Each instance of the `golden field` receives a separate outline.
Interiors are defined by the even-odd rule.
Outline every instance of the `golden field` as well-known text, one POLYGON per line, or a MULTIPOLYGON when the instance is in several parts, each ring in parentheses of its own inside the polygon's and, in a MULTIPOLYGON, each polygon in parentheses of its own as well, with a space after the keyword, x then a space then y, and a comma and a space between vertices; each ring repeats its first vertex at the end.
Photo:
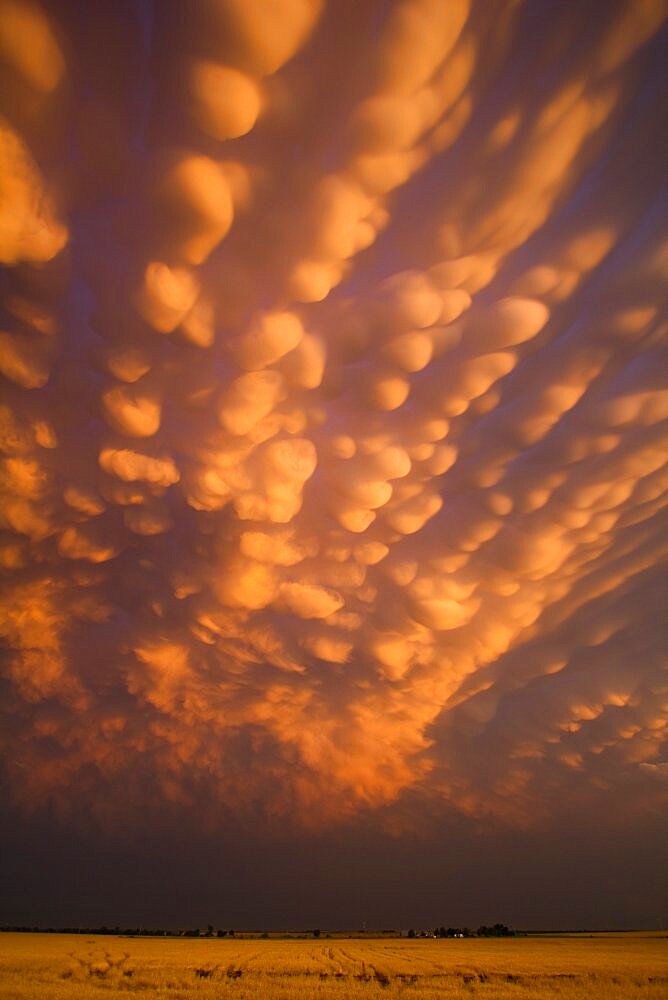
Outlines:
POLYGON ((237 1000, 307 1000, 311 998, 417 998, 431 1000, 449 997, 530 1000, 631 1000, 636 997, 657 1000, 668 996, 668 937, 649 933, 584 936, 546 936, 509 939, 413 940, 391 938, 245 939, 142 938, 54 934, 4 933, 0 935, 0 1000, 127 1000, 134 995, 179 1000, 225 998, 237 1000))

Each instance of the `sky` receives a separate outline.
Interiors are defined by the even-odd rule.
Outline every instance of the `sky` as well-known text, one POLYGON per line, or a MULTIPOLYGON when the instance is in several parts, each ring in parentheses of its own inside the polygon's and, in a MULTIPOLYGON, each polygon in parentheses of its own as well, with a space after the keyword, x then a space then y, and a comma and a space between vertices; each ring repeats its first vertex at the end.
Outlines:
POLYGON ((665 923, 668 683, 665 670, 666 438, 666 4, 660 0, 364 0, 96 0, 0 0, 0 563, 3 569, 0 600, 0 922, 60 925, 408 927, 502 921, 522 928, 657 928, 665 923))

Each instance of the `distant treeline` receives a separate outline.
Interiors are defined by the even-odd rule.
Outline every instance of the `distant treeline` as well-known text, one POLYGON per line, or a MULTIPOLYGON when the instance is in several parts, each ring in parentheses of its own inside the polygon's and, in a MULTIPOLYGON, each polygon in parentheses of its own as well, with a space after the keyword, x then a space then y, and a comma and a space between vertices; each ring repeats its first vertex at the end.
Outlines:
POLYGON ((419 937, 452 938, 491 937, 513 937, 522 933, 511 929, 502 923, 498 923, 491 926, 482 925, 475 931, 467 927, 462 928, 452 927, 446 928, 442 926, 433 931, 417 931, 410 929, 407 934, 408 938, 419 937))
MULTIPOLYGON (((237 937, 268 938, 270 933, 257 931, 238 933, 233 929, 214 929, 213 925, 207 925, 206 929, 197 928, 176 930, 161 928, 123 928, 119 926, 109 927, 105 925, 98 927, 59 927, 15 926, 5 925, 0 927, 0 932, 29 933, 78 934, 100 936, 104 935, 123 936, 214 938, 237 937)), ((441 926, 432 930, 384 930, 380 932, 368 931, 353 932, 355 936, 371 936, 421 938, 515 937, 524 933, 508 928, 505 924, 498 923, 491 926, 482 925, 475 931, 467 927, 462 928, 441 926)), ((306 932, 272 932, 271 937, 295 937, 302 938, 310 936, 318 938, 323 934, 319 928, 306 932)), ((345 932, 335 932, 337 936, 343 936, 345 932)))

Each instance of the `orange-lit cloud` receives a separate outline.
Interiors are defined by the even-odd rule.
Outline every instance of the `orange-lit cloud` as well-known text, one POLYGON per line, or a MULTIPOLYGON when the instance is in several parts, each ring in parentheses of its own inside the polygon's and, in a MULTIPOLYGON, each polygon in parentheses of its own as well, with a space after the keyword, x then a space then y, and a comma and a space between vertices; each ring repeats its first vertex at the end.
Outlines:
POLYGON ((657 569, 665 556, 666 424, 668 397, 663 381, 667 249, 659 206, 661 166, 651 151, 660 140, 656 41, 666 14, 660 0, 625 0, 580 11, 564 4, 537 33, 526 2, 407 0, 375 5, 295 0, 208 0, 188 5, 154 4, 150 25, 117 9, 64 11, 56 3, 0 0, 0 259, 5 266, 0 337, 0 561, 4 569, 0 630, 6 649, 3 739, 13 794, 29 808, 50 800, 65 811, 82 799, 102 818, 129 813, 147 797, 181 806, 206 798, 214 822, 234 811, 316 826, 382 807, 401 809, 406 794, 487 821, 528 825, 593 796, 614 803, 619 788, 651 806, 662 795, 668 700, 661 650, 657 569))

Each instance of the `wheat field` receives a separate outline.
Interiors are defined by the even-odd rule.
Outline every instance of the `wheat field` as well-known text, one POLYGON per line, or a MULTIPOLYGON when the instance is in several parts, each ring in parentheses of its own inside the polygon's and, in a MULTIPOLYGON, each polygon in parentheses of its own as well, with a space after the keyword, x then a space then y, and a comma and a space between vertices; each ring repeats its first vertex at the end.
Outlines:
POLYGON ((133 995, 179 1000, 223 998, 238 1000, 307 1000, 311 998, 421 998, 487 998, 491 1000, 598 1000, 660 999, 668 995, 668 937, 658 934, 532 937, 501 940, 409 940, 393 938, 249 939, 142 938, 54 934, 0 934, 0 1000, 129 1000, 133 995))

